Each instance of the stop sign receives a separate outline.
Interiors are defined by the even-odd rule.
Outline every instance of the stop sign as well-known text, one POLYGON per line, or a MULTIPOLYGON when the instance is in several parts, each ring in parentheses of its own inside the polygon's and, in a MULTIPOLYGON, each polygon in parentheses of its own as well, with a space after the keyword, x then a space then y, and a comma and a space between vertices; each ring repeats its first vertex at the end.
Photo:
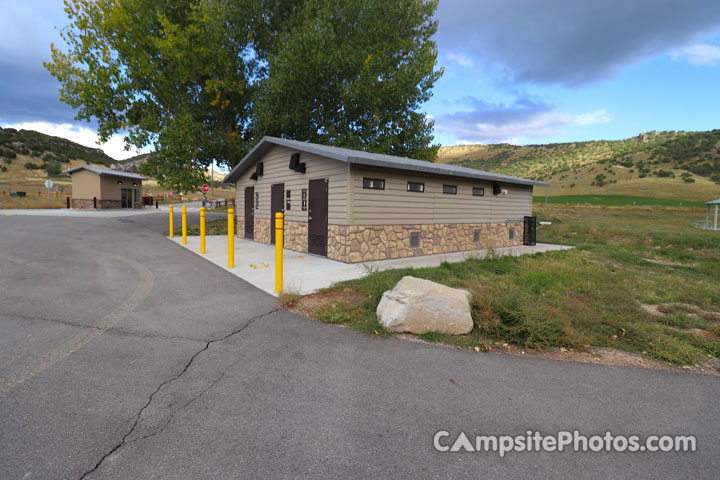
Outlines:
POLYGON ((203 184, 202 186, 202 190, 205 194, 206 193, 209 191, 209 186, 207 184, 203 184))

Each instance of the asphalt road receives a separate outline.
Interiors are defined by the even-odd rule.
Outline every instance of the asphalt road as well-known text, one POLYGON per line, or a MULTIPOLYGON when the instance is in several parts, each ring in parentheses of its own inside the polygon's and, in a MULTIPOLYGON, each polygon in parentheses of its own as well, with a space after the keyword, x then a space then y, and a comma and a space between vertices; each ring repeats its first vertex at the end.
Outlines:
POLYGON ((395 339, 379 339, 279 311, 275 299, 165 239, 163 213, 123 218, 69 218, 0 216, 0 479, 303 478, 717 478, 720 467, 720 381, 715 377, 469 352, 395 339), (529 430, 550 434, 574 429, 587 436, 611 431, 614 435, 696 435, 698 452, 642 453, 511 452, 501 459, 496 453, 436 452, 432 440, 438 430, 450 431, 449 443, 463 430, 469 435, 523 435, 529 430))

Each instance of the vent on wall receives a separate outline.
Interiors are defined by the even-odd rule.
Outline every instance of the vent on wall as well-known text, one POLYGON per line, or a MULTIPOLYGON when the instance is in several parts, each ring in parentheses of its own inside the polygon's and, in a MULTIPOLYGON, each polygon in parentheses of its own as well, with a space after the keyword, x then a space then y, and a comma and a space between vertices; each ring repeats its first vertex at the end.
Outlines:
POLYGON ((305 162, 300 162, 300 153, 295 153, 291 155, 289 165, 289 169, 299 173, 306 173, 306 166, 305 162))
POLYGON ((263 176, 263 164, 264 163, 260 162, 256 165, 256 169, 255 172, 251 174, 249 178, 252 180, 258 180, 259 176, 263 176))
POLYGON ((295 153, 291 155, 289 165, 289 169, 296 171, 298 168, 300 164, 300 155, 299 153, 295 153))
POLYGON ((410 248, 417 249, 421 247, 421 236, 420 232, 414 232, 410 234, 409 243, 410 248))

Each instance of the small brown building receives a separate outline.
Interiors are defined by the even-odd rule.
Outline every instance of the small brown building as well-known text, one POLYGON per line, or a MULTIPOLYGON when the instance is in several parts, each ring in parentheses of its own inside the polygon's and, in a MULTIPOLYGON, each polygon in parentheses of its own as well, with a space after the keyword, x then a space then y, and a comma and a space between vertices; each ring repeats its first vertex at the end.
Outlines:
POLYGON ((238 235, 264 244, 273 244, 275 232, 271 220, 277 212, 285 212, 284 247, 292 250, 320 255, 343 262, 357 262, 519 245, 523 244, 526 222, 529 234, 534 231, 534 219, 531 218, 533 186, 547 186, 540 182, 450 165, 434 163, 270 137, 265 137, 233 168, 224 181, 237 183, 238 235))
POLYGON ((84 165, 65 170, 65 173, 72 176, 72 208, 79 209, 94 209, 143 208, 142 199, 142 181, 147 179, 137 174, 84 165))

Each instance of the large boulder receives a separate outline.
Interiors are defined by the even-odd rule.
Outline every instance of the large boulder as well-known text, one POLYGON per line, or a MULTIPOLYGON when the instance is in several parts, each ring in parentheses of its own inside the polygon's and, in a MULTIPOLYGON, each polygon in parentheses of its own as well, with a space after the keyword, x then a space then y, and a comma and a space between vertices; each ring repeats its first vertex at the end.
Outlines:
POLYGON ((393 289, 385 292, 377 308, 377 317, 379 322, 388 329, 395 332, 407 332, 419 334, 431 331, 450 334, 467 334, 473 329, 473 322, 470 311, 471 294, 466 290, 451 288, 431 281, 408 276, 404 276, 393 289))

